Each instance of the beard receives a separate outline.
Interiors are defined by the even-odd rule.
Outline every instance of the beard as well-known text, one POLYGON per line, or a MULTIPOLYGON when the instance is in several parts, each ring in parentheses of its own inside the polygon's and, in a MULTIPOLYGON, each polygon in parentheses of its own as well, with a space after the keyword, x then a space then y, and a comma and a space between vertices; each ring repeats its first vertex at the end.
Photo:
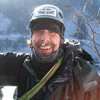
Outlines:
MULTIPOLYGON (((44 56, 37 52, 34 48, 35 47, 31 48, 33 56, 35 57, 36 61, 38 61, 40 63, 52 63, 52 62, 57 60, 63 55, 63 51, 62 44, 60 44, 59 48, 54 52, 52 54, 45 56, 44 54, 44 56)), ((49 43, 44 44, 46 45, 50 45, 54 46, 54 44, 47 42, 49 43)), ((42 42, 37 44, 38 46, 43 45, 44 45, 42 42)))

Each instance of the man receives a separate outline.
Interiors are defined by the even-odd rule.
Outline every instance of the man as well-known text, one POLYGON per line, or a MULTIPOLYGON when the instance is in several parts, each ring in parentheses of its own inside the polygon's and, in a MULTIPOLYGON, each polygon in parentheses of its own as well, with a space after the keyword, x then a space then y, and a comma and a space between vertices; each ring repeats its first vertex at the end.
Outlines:
POLYGON ((65 28, 64 23, 64 19, 62 11, 57 7, 53 5, 51 5, 45 4, 47 5, 42 5, 34 9, 32 13, 29 28, 30 26, 31 32, 31 38, 28 42, 29 45, 32 51, 31 54, 27 54, 21 53, 23 54, 9 52, 9 53, 0 54, 0 84, 3 85, 14 85, 18 86, 17 99, 22 100, 31 100, 29 99, 36 100, 99 100, 100 98, 100 94, 99 77, 95 69, 93 62, 93 60, 89 54, 82 49, 80 47, 79 42, 75 41, 64 40, 64 34, 65 28), (22 98, 25 97, 26 96, 26 98, 22 98), (27 98, 28 95, 29 98, 27 98), (33 90, 35 91, 30 91, 33 90))

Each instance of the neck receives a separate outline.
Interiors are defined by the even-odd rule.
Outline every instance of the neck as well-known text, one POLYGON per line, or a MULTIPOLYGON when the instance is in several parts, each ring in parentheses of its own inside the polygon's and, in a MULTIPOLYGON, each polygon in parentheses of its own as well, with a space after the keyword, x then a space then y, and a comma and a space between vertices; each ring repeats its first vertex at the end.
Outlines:
POLYGON ((35 58, 34 54, 33 53, 31 59, 32 57, 32 66, 34 66, 34 70, 36 73, 39 80, 52 68, 55 63, 57 63, 58 59, 57 59, 50 63, 44 63, 38 62, 35 58))

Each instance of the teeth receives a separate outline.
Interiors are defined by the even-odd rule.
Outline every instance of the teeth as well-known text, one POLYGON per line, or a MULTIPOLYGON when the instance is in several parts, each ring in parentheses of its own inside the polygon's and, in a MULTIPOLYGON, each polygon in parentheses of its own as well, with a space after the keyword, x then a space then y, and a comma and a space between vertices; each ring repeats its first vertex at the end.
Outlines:
POLYGON ((51 46, 48 46, 44 47, 40 47, 40 49, 47 49, 51 48, 51 46))

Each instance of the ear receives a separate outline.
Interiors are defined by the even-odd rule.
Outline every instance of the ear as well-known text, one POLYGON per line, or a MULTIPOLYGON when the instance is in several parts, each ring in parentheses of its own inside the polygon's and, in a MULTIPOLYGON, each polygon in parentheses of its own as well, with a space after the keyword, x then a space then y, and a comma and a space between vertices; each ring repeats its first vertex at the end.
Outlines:
POLYGON ((32 47, 32 39, 31 37, 28 41, 27 39, 27 43, 31 49, 32 47))
POLYGON ((65 43, 64 42, 64 38, 61 38, 61 44, 65 43))

